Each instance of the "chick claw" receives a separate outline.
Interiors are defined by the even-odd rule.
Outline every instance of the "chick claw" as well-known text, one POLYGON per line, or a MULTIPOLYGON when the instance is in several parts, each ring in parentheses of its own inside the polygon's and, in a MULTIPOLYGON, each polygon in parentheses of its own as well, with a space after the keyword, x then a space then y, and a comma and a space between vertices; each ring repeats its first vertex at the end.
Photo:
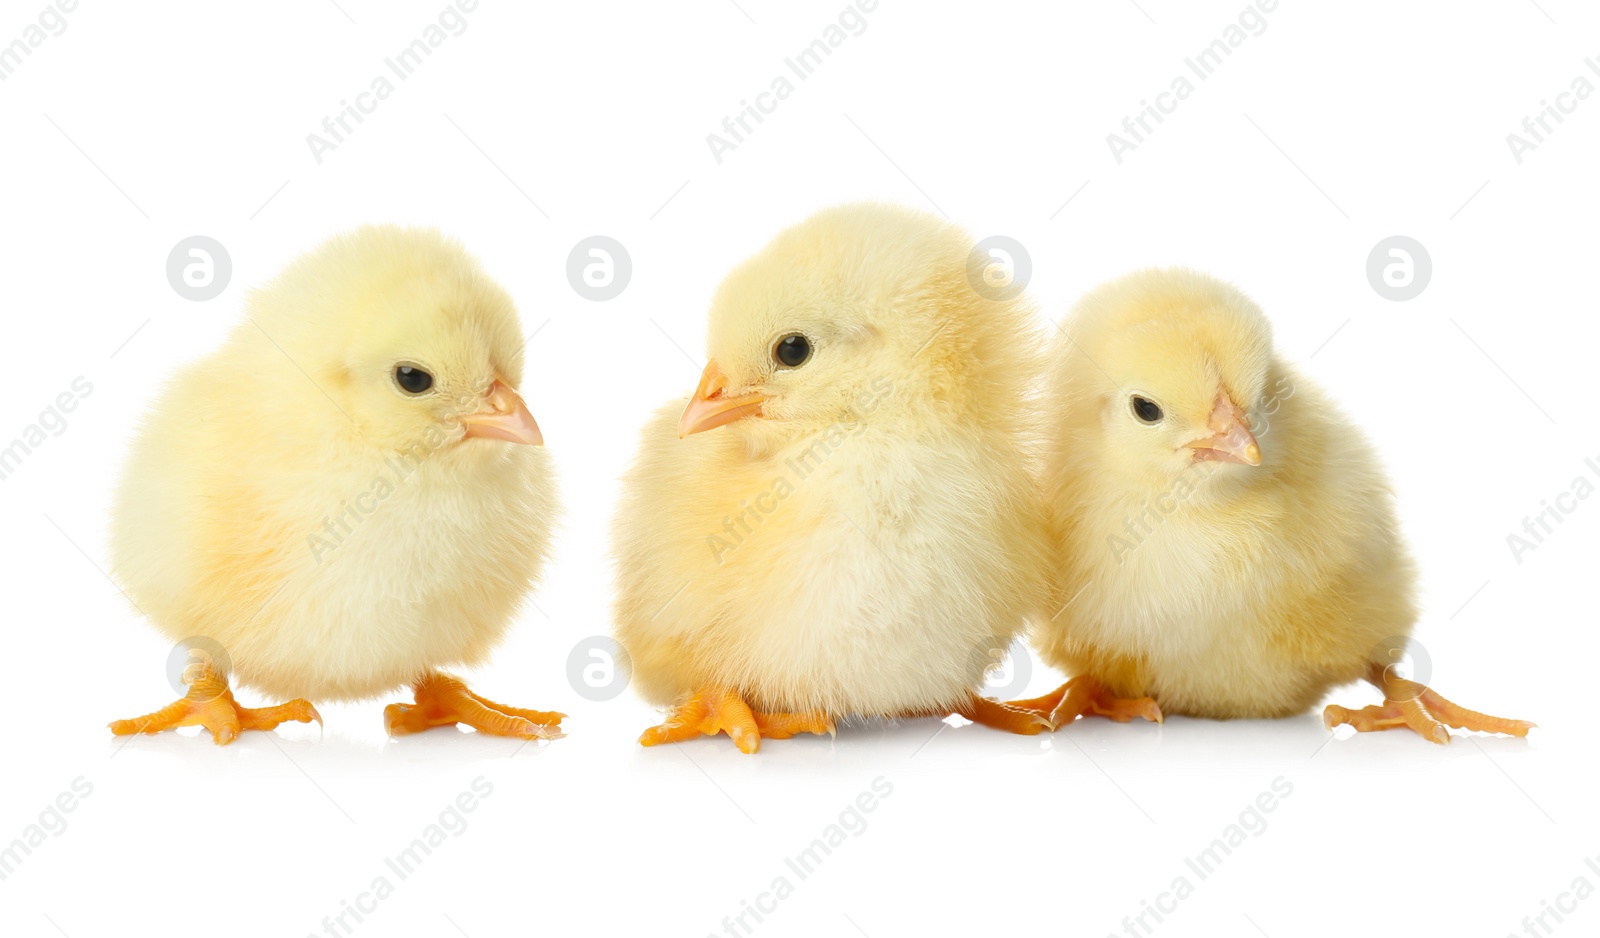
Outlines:
POLYGON ((1392 677, 1376 669, 1369 680, 1385 692, 1386 699, 1383 705, 1372 705, 1353 711, 1337 705, 1329 705, 1324 711, 1324 722, 1329 731, 1340 725, 1350 725, 1359 733, 1406 727, 1433 743, 1446 744, 1451 740, 1447 726, 1466 730, 1525 737, 1536 724, 1526 721, 1498 718, 1460 707, 1421 683, 1392 677))
POLYGON ((823 712, 815 710, 802 713, 770 713, 753 711, 736 691, 716 688, 707 688, 695 694, 682 704, 675 707, 662 724, 647 729, 638 740, 642 746, 685 741, 703 735, 713 736, 720 732, 726 732, 741 752, 749 754, 759 751, 761 738, 784 739, 805 732, 834 735, 835 725, 823 712))
POLYGON ((1071 678, 1055 691, 1038 698, 1014 701, 1009 706, 1048 716, 1052 729, 1072 722, 1080 717, 1103 716, 1116 722, 1128 722, 1137 717, 1156 723, 1164 723, 1164 717, 1153 697, 1121 698, 1111 695, 1095 677, 1085 674, 1071 678))
POLYGON ((155 712, 131 719, 113 721, 109 727, 115 735, 152 734, 185 726, 203 726, 210 732, 216 745, 225 745, 235 740, 243 730, 271 731, 284 722, 322 722, 320 715, 308 701, 299 698, 274 707, 244 708, 236 703, 224 677, 209 668, 205 668, 196 673, 186 673, 186 678, 193 677, 185 697, 155 712))
POLYGON ((565 714, 508 707, 489 700, 471 692, 461 680, 440 672, 432 672, 414 686, 414 704, 389 704, 384 711, 386 732, 392 736, 420 732, 434 727, 465 724, 485 734, 526 739, 557 739, 565 737, 558 727, 565 714))

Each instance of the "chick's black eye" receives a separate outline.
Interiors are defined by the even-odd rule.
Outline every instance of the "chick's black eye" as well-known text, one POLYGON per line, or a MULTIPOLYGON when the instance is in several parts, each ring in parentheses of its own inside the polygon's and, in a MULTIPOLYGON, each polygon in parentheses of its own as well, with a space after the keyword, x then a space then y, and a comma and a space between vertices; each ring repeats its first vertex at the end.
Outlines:
POLYGON ((780 364, 786 367, 796 367, 804 363, 810 356, 812 350, 809 341, 801 334, 791 334, 780 339, 774 349, 774 358, 780 364))
POLYGON ((401 365, 396 367, 394 377, 397 384, 401 389, 410 394, 420 394, 431 388, 433 381, 431 374, 415 366, 401 365))
POLYGON ((1142 423, 1153 424, 1161 421, 1164 415, 1161 407, 1154 402, 1140 396, 1134 396, 1131 401, 1134 414, 1142 423))

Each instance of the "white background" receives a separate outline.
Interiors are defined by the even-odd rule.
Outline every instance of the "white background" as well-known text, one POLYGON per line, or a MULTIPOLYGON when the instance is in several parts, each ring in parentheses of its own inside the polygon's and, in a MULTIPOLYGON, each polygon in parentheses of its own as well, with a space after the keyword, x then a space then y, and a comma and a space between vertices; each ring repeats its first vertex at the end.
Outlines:
MULTIPOLYGON (((145 10, 90 0, 0 84, 4 302, 0 445, 22 431, 78 375, 95 390, 0 487, 1 843, 20 835, 77 778, 93 790, 0 885, 0 930, 9 935, 316 934, 479 776, 494 789, 447 842, 355 928, 356 935, 712 934, 785 874, 795 888, 755 930, 759 935, 1108 934, 1186 875, 1194 886, 1156 935, 1507 935, 1583 877, 1600 888, 1591 715, 1600 498, 1590 498, 1519 564, 1506 538, 1600 459, 1594 400, 1597 95, 1517 164, 1504 138, 1600 57, 1600 14, 1578 2, 1285 4, 1119 166, 1104 139, 1239 15, 1243 0, 934 5, 888 0, 737 149, 714 161, 705 139, 838 17, 843 1, 595 5, 488 1, 319 166, 304 139, 436 19, 443 2, 165 3, 145 10), (1144 264, 1186 263, 1239 282, 1274 318, 1280 350, 1334 392, 1385 453, 1422 576, 1421 639, 1438 689, 1468 706, 1542 724, 1528 741, 1474 737, 1436 748, 1405 732, 1329 739, 1316 714, 1275 722, 1080 723, 1050 739, 922 720, 775 743, 746 758, 724 738, 645 750, 633 741, 656 715, 630 694, 591 704, 568 686, 566 655, 580 639, 609 632, 608 516, 643 418, 697 380, 709 293, 730 266, 818 207, 874 197, 944 212, 979 237, 1003 233, 1027 245, 1040 313, 1054 319, 1094 283, 1144 264), (495 700, 569 712, 568 739, 536 747, 450 730, 386 741, 378 702, 321 707, 328 724, 246 735, 227 749, 185 734, 116 741, 103 725, 167 703, 166 647, 101 573, 109 499, 132 426, 168 374, 218 344, 250 288, 329 234, 370 220, 434 224, 462 239, 515 296, 531 340, 525 390, 560 472, 566 515, 547 581, 475 688, 495 700), (593 233, 618 238, 633 257, 633 282, 609 303, 580 299, 564 275, 568 250, 593 233), (1364 275, 1368 251, 1394 233, 1418 238, 1433 257, 1433 282, 1409 303, 1380 299, 1364 275), (194 233, 222 241, 235 267, 228 289, 207 303, 182 300, 165 280, 167 252, 194 233), (867 822, 803 882, 784 867, 880 777, 894 787, 867 822), (1203 882, 1186 865, 1279 777, 1294 788, 1250 838, 1203 882)), ((0 43, 20 37, 44 0, 0 8, 0 43)), ((1600 931, 1600 899, 1586 899, 1555 931, 1575 935, 1600 931)), ((1375 701, 1370 688, 1344 687, 1330 697, 1351 706, 1375 701)), ((1042 694, 1060 677, 1034 666, 1029 690, 1042 694)))

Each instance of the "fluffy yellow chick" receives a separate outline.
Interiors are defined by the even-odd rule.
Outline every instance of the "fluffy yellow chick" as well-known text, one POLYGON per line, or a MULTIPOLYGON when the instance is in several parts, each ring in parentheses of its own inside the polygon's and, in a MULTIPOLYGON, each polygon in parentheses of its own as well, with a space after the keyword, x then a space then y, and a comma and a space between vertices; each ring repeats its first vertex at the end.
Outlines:
POLYGON ((414 684, 415 704, 393 704, 384 713, 392 735, 460 722, 498 736, 554 738, 562 715, 507 707, 484 700, 438 668, 480 663, 499 640, 547 557, 554 498, 550 467, 537 426, 518 393, 524 345, 512 300, 457 243, 431 230, 382 226, 332 238, 250 295, 245 316, 220 349, 181 372, 165 391, 135 441, 116 500, 111 542, 115 576, 156 629, 207 654, 190 669, 188 695, 158 712, 110 725, 118 735, 200 724, 225 744, 241 731, 321 718, 305 699, 256 710, 236 705, 226 681, 231 678, 274 697, 351 700, 414 684))
POLYGON ((929 215, 884 205, 858 204, 826 210, 783 232, 725 278, 709 311, 708 362, 694 396, 661 409, 647 425, 638 457, 627 474, 613 532, 619 575, 616 636, 631 659, 633 682, 645 698, 672 711, 639 740, 647 746, 726 732, 743 752, 756 752, 762 738, 833 731, 836 718, 950 714, 1022 733, 1037 733, 1047 721, 975 696, 973 690, 1042 601, 1046 534, 1022 449, 1024 393, 1036 331, 1022 299, 987 299, 976 292, 966 270, 974 242, 957 228, 929 215))
POLYGON ((1257 306, 1233 286, 1192 271, 1172 269, 1142 271, 1104 285, 1080 301, 1055 348, 1047 386, 1048 451, 1045 488, 1056 536, 1056 614, 1036 631, 1035 642, 1045 660, 1076 677, 1049 696, 1016 704, 1049 715, 1058 726, 1081 715, 1161 720, 1162 712, 1214 718, 1281 717, 1305 712, 1332 687, 1366 677, 1386 693, 1385 704, 1352 712, 1331 705, 1324 714, 1329 727, 1347 722, 1362 731, 1406 727, 1439 744, 1449 740, 1448 726, 1522 736, 1532 724, 1489 717, 1458 707, 1425 686, 1395 677, 1390 666, 1415 624, 1414 568, 1401 540, 1387 480, 1368 441, 1325 396, 1274 354, 1268 321, 1257 306))

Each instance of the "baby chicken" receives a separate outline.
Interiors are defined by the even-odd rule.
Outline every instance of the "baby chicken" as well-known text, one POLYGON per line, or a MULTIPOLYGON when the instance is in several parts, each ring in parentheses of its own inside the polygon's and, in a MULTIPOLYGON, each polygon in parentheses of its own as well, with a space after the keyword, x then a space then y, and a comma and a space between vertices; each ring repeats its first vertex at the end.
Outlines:
POLYGON ((616 631, 642 695, 672 712, 639 740, 646 746, 724 732, 747 754, 768 738, 834 731, 836 718, 950 714, 1020 733, 1038 733, 1048 721, 976 696, 973 691, 1043 600, 1046 532, 1023 452, 1025 390, 1035 333, 1025 301, 980 296, 967 273, 973 242, 957 228, 928 215, 884 205, 860 204, 826 210, 784 232, 725 278, 711 307, 707 364, 694 395, 661 409, 647 425, 637 460, 627 474, 613 533, 620 575, 616 631))
POLYGON ((200 724, 223 744, 245 729, 271 729, 283 721, 321 719, 306 699, 256 710, 234 703, 228 677, 275 697, 350 700, 413 683, 415 704, 391 704, 384 713, 391 735, 460 722, 496 736, 555 738, 562 714, 510 708, 482 699, 439 668, 481 663, 502 635, 548 554, 554 498, 550 466, 537 425, 515 389, 521 377, 524 344, 512 300, 457 243, 429 230, 382 226, 331 239, 250 295, 245 316, 219 350, 183 371, 166 390, 135 441, 116 499, 112 538, 113 572, 134 602, 163 634, 217 652, 191 666, 188 695, 154 714, 110 724, 118 735, 200 724))
POLYGON ((1075 677, 1051 695, 1015 704, 1049 716, 1058 726, 1081 715, 1160 720, 1163 712, 1213 718, 1280 717, 1302 713, 1334 686, 1365 677, 1385 692, 1386 703, 1352 712, 1330 705, 1324 715, 1329 727, 1347 722, 1360 731, 1407 727, 1435 742, 1448 742, 1447 726, 1524 736, 1533 724, 1490 717, 1458 707, 1425 686, 1397 678, 1389 667, 1415 624, 1414 570, 1399 533, 1388 484, 1369 442, 1321 393, 1274 354, 1268 322, 1255 303, 1227 284, 1189 270, 1141 271, 1100 287, 1081 301, 1058 341, 1048 380, 1049 441, 1045 485, 1057 546, 1055 616, 1037 629, 1036 645, 1044 659, 1075 677))

